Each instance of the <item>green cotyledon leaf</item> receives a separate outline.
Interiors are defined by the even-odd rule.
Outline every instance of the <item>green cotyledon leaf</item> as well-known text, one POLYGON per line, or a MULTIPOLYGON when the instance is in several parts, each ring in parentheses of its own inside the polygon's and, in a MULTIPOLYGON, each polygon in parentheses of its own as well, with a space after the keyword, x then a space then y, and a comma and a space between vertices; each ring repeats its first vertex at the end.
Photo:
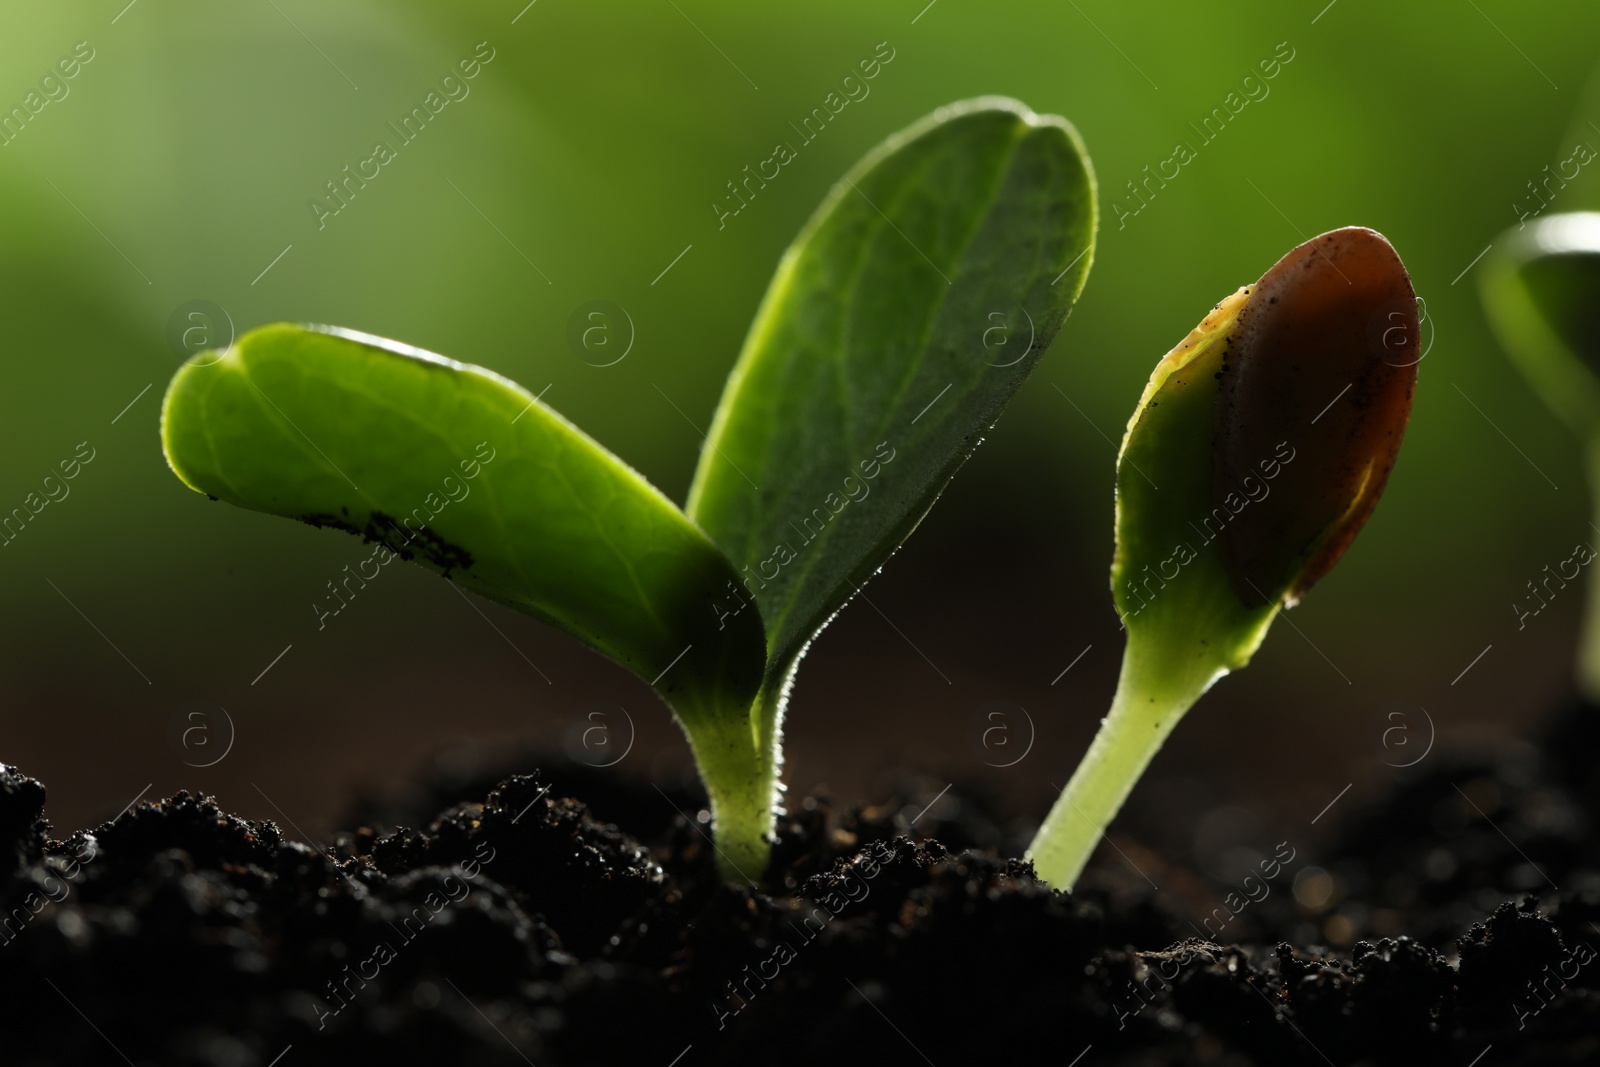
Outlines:
POLYGON ((728 554, 767 623, 769 689, 780 686, 811 638, 909 534, 1051 343, 1080 291, 1092 260, 1096 220, 1095 183, 1087 155, 1074 129, 1062 118, 1036 115, 1015 101, 987 97, 942 109, 880 145, 837 184, 782 258, 722 398, 690 492, 687 512, 728 554))
POLYGON ((382 339, 335 329, 279 324, 252 330, 225 352, 202 352, 181 368, 168 389, 162 416, 163 441, 170 467, 191 488, 242 507, 347 530, 380 543, 468 588, 557 625, 652 682, 685 721, 721 715, 727 736, 749 745, 748 709, 761 681, 765 642, 755 612, 720 621, 712 605, 736 574, 724 555, 678 508, 629 467, 514 383, 491 372, 382 339))

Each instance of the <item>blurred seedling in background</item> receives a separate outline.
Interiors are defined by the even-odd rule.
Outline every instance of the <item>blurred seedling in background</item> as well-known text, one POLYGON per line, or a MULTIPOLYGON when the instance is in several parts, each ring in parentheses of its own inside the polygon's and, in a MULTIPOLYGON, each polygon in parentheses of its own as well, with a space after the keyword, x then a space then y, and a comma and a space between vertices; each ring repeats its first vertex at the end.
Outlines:
MULTIPOLYGON (((1485 261, 1479 287, 1490 323, 1501 343, 1551 407, 1578 433, 1586 448, 1592 496, 1600 502, 1600 212, 1552 214, 1502 235, 1485 261)), ((1590 580, 1587 613, 1578 666, 1578 683, 1589 699, 1600 702, 1600 587, 1590 580)))
POLYGON ((1062 118, 1038 116, 1014 101, 990 97, 945 108, 878 146, 836 185, 781 259, 720 401, 684 509, 522 387, 492 372, 368 335, 324 327, 273 325, 252 331, 223 353, 203 352, 178 371, 163 404, 163 439, 170 466, 189 487, 243 507, 346 530, 380 543, 476 592, 556 625, 624 665, 658 689, 685 733, 709 795, 719 866, 724 877, 752 882, 764 876, 780 797, 781 723, 797 666, 813 639, 910 533, 1053 340, 1082 287, 1093 257, 1096 217, 1094 175, 1078 135, 1062 118), (997 321, 1016 348, 994 359, 997 321))
POLYGON ((1128 637, 1117 692, 1091 747, 1039 830, 1029 852, 1040 878, 1070 890, 1100 837, 1178 720, 1217 679, 1248 664, 1280 609, 1293 606, 1340 558, 1373 511, 1396 458, 1410 412, 1417 371, 1418 305, 1408 276, 1389 241, 1370 229, 1350 227, 1323 234, 1289 252, 1259 280, 1223 300, 1157 365, 1129 423, 1119 452, 1112 589, 1128 637))
MULTIPOLYGON (((1557 151, 1561 158, 1553 169, 1546 165, 1537 184, 1528 182, 1530 193, 1512 206, 1520 221, 1495 239, 1479 273, 1479 290, 1493 333, 1545 401, 1579 436, 1585 448, 1595 526, 1600 528, 1600 165, 1595 164, 1600 130, 1590 117, 1600 113, 1600 67, 1596 65, 1557 151)), ((1590 579, 1577 671, 1578 687, 1590 701, 1600 703, 1600 588, 1590 579)), ((1593 547, 1579 544, 1568 562, 1580 567, 1594 557, 1593 547)), ((1558 563, 1556 588, 1541 582, 1551 595, 1578 574, 1566 574, 1558 563)))

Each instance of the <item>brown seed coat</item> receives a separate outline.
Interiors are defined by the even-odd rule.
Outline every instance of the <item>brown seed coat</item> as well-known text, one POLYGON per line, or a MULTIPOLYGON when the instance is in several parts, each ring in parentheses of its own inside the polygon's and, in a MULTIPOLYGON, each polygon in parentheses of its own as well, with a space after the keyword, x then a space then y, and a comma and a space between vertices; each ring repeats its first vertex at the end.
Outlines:
POLYGON ((1258 464, 1286 443, 1294 454, 1265 496, 1242 507, 1218 540, 1235 591, 1248 606, 1262 605, 1283 596, 1291 606, 1339 560, 1374 509, 1396 458, 1410 414, 1417 371, 1419 330, 1416 296, 1396 251, 1380 233, 1360 226, 1325 233, 1291 250, 1258 281, 1227 340, 1215 411, 1214 499, 1246 498, 1258 464))

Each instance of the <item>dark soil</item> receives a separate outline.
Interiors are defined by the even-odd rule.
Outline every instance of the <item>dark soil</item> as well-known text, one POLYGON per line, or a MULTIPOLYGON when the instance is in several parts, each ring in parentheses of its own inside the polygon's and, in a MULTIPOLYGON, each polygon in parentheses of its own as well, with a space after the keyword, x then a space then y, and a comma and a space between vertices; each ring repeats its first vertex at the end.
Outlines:
POLYGON ((402 798, 369 803, 326 854, 187 794, 134 808, 113 822, 57 840, 44 819, 45 788, 15 769, 0 768, 0 1063, 258 1067, 321 1064, 894 1064, 1420 1064, 1600 1063, 1600 860, 1589 828, 1600 809, 1600 708, 1571 706, 1538 745, 1480 757, 1433 755, 1387 794, 1345 798, 1298 899, 1291 887, 1310 854, 1270 870, 1260 901, 1218 909, 1218 885, 1124 837, 1097 858, 1075 895, 1055 894, 992 846, 1008 840, 1001 822, 969 799, 946 818, 931 810, 908 839, 901 804, 843 810, 818 797, 794 802, 773 870, 787 872, 781 892, 720 884, 694 793, 557 761, 530 775, 437 774, 402 798))

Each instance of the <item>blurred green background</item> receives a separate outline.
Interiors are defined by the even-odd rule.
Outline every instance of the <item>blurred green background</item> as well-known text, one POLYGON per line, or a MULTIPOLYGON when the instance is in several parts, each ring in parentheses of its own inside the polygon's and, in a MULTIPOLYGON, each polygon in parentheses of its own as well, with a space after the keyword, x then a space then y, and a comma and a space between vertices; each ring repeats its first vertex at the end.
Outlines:
POLYGON ((1528 183, 1571 154, 1569 127, 1600 38, 1600 10, 1487 1, 1400 6, 1361 0, 1172 4, 905 1, 744 6, 715 0, 265 3, 101 0, 13 9, 0 40, 0 106, 18 105, 83 40, 94 55, 0 151, 0 305, 4 310, 0 510, 20 504, 84 440, 95 460, 0 555, 8 593, 0 637, 1 758, 46 781, 58 829, 114 815, 140 791, 208 790, 232 810, 326 834, 357 790, 394 783, 453 745, 573 744, 598 700, 627 708, 636 737, 618 772, 681 775, 687 749, 648 688, 550 629, 483 601, 480 614, 420 569, 390 570, 319 633, 311 603, 364 549, 351 538, 211 504, 168 473, 156 437, 161 392, 180 358, 166 336, 174 310, 194 299, 215 302, 239 329, 281 319, 332 323, 400 339, 513 376, 681 500, 721 385, 779 254, 835 179, 875 142, 945 102, 995 92, 1071 118, 1087 141, 1101 185, 1103 231, 1083 299, 1039 370, 916 536, 813 648, 790 708, 788 781, 855 801, 886 798, 898 769, 927 771, 927 800, 948 780, 996 790, 1024 819, 1041 817, 1108 705, 1122 646, 1108 594, 1114 445, 1151 366, 1216 302, 1306 237, 1348 223, 1381 229, 1407 262, 1436 340, 1423 364, 1411 431, 1383 504, 1337 572, 1279 624, 1249 671, 1220 683, 1180 728, 1126 818, 1225 803, 1299 829, 1346 784, 1392 777, 1435 725, 1438 747, 1521 737, 1567 689, 1581 597, 1571 589, 1519 632, 1512 600, 1593 531, 1577 443, 1544 409, 1489 337, 1470 265, 1529 201, 1528 183), (713 203, 883 41, 895 58, 778 178, 720 229, 713 203), (357 162, 483 41, 494 54, 469 87, 321 228, 308 202, 357 162), (594 299, 623 307, 635 333, 626 359, 600 368, 568 346, 568 319, 594 299), (224 707, 237 732, 227 757, 208 769, 186 766, 169 728, 196 699, 224 707), (1209 144, 1194 129, 1266 60, 1293 55, 1209 144), (1120 226, 1116 204, 1182 141, 1197 157, 1120 226), (980 743, 982 710, 997 700, 1025 710, 1007 750, 980 743), (1391 709, 1408 711, 1416 745, 1398 755, 1381 742, 1391 709))

